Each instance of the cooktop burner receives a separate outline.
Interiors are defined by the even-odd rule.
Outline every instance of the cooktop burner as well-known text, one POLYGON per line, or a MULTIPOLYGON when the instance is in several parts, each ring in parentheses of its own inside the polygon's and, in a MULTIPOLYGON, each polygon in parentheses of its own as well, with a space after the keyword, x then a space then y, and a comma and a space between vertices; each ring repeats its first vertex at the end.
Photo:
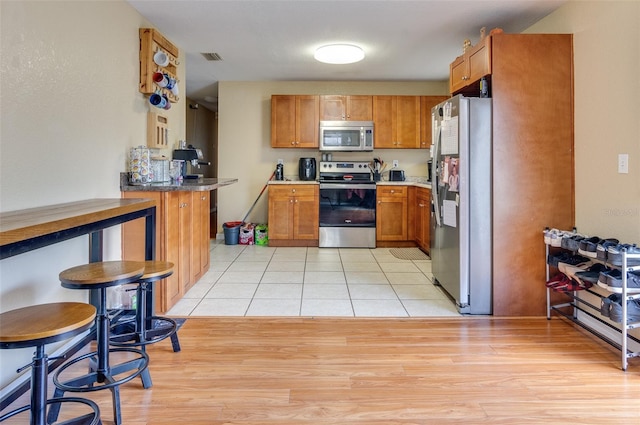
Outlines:
POLYGON ((368 162, 360 161, 348 162, 333 161, 329 162, 320 162, 319 171, 319 181, 326 183, 334 183, 338 182, 343 183, 366 183, 373 182, 372 175, 368 162))

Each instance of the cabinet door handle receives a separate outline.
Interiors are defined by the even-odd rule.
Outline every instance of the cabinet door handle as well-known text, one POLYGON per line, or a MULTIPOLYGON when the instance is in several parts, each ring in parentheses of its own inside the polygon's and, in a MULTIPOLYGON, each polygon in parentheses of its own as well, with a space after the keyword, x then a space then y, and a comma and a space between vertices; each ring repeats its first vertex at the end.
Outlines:
POLYGON ((292 189, 292 193, 295 193, 297 191, 294 189, 292 189))
POLYGON ((207 200, 206 199, 206 196, 202 196, 201 199, 203 201, 207 200))

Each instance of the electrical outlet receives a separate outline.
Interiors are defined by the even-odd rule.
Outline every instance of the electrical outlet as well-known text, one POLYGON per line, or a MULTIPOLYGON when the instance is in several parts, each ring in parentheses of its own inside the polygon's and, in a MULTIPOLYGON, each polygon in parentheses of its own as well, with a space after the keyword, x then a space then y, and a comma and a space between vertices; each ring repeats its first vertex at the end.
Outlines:
POLYGON ((393 168, 397 168, 399 165, 399 161, 397 160, 393 160, 393 164, 392 162, 393 168))
POLYGON ((625 174, 629 172, 628 167, 628 163, 629 157, 628 159, 628 154, 619 154, 618 157, 618 173, 625 173, 625 174))
POLYGON ((278 159, 277 162, 277 164, 282 164, 283 166, 284 162, 283 159, 278 159))

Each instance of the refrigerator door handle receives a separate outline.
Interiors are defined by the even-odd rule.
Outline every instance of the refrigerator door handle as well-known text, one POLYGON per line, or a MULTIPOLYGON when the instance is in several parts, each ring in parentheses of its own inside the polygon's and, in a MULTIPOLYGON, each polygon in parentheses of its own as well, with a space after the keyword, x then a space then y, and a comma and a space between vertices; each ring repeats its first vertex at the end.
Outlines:
POLYGON ((436 227, 441 227, 441 222, 439 198, 438 187, 439 189, 438 163, 440 159, 440 148, 441 128, 440 123, 436 120, 434 120, 435 130, 435 143, 433 153, 433 158, 431 166, 432 168, 432 192, 431 190, 433 208, 436 221, 436 227))

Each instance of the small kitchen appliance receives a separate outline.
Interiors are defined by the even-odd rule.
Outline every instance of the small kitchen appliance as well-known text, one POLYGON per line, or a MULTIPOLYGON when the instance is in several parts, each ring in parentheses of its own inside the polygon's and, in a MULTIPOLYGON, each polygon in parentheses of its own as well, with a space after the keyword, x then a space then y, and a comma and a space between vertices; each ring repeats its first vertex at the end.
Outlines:
POLYGON ((405 181, 405 175, 404 170, 390 170, 389 175, 389 181, 405 181))
POLYGON ((283 165, 284 164, 280 163, 278 164, 277 164, 274 176, 276 181, 283 181, 284 179, 284 174, 283 165))
POLYGON ((187 168, 187 164, 190 163, 193 171, 193 167, 198 167, 201 165, 210 165, 210 162, 203 161, 203 155, 201 150, 190 145, 186 148, 182 149, 177 149, 173 151, 173 160, 183 160, 184 164, 181 173, 182 177, 186 179, 196 179, 200 176, 196 174, 188 174, 187 168))
POLYGON ((373 151, 374 147, 374 125, 372 121, 320 121, 319 138, 319 151, 373 151))
POLYGON ((316 169, 316 158, 299 158, 299 179, 303 181, 315 181, 317 172, 316 169))

